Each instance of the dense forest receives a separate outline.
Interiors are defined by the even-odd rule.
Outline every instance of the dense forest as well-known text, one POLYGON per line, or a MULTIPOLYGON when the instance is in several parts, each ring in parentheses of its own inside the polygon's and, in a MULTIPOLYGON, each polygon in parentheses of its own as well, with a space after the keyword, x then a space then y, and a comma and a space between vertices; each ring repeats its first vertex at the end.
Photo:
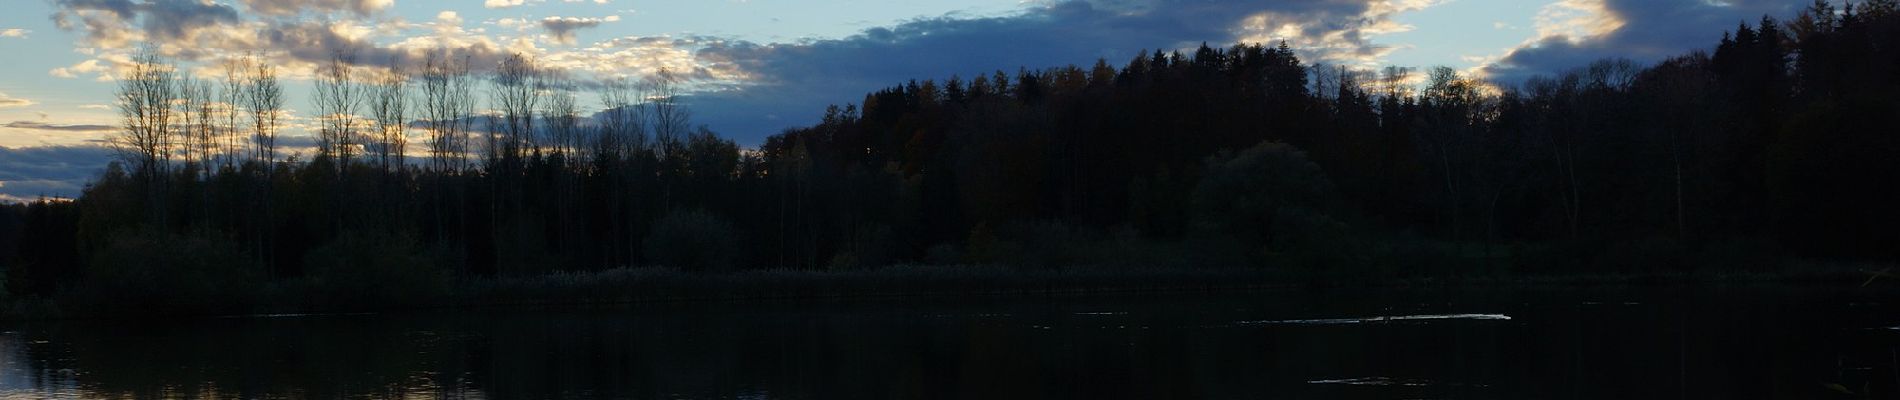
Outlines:
POLYGON ((75 200, 0 206, 0 263, 11 298, 101 298, 127 302, 209 300, 265 282, 297 281, 399 297, 470 277, 504 277, 658 266, 690 271, 864 269, 898 264, 999 265, 1014 268, 1270 268, 1327 276, 1436 276, 1731 271, 1784 268, 1789 260, 1889 263, 1895 260, 1900 219, 1900 136, 1900 19, 1893 0, 1872 0, 1840 10, 1820 1, 1794 19, 1741 24, 1714 48, 1644 65, 1621 59, 1599 61, 1563 74, 1500 86, 1445 68, 1368 71, 1308 65, 1284 45, 1146 52, 1118 66, 1108 63, 908 82, 869 94, 860 104, 829 107, 818 125, 778 133, 753 150, 693 125, 675 78, 579 83, 517 55, 492 66, 477 66, 451 50, 412 66, 375 65, 341 52, 318 75, 312 95, 314 151, 301 161, 283 149, 284 92, 273 67, 256 61, 228 65, 224 79, 196 79, 149 55, 121 79, 116 101, 125 124, 111 141, 122 156, 75 200))

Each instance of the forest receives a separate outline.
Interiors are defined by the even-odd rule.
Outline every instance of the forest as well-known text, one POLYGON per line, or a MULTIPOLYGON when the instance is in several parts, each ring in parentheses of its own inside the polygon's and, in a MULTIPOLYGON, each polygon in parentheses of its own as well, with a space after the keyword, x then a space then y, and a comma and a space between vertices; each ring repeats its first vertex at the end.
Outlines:
POLYGON ((120 157, 75 199, 0 206, 0 261, 7 300, 62 302, 71 309, 166 303, 194 311, 262 295, 299 296, 299 302, 392 302, 454 290, 460 282, 657 267, 689 275, 749 271, 862 271, 897 265, 988 266, 1027 271, 1134 268, 1271 270, 1314 280, 1437 277, 1776 271, 1819 263, 1891 264, 1899 254, 1900 183, 1900 17, 1894 0, 1872 0, 1839 10, 1821 1, 1787 22, 1766 17, 1740 24, 1709 52, 1693 52, 1646 65, 1623 59, 1600 60, 1563 74, 1500 85, 1447 68, 1366 70, 1310 65, 1283 44, 1146 52, 1128 61, 903 82, 824 112, 820 124, 781 132, 750 149, 694 124, 678 78, 583 82, 516 55, 490 67, 445 49, 416 66, 380 65, 341 51, 315 77, 309 153, 293 152, 279 70, 256 59, 226 66, 223 79, 194 78, 154 54, 140 57, 114 95, 123 126, 109 141, 120 157))

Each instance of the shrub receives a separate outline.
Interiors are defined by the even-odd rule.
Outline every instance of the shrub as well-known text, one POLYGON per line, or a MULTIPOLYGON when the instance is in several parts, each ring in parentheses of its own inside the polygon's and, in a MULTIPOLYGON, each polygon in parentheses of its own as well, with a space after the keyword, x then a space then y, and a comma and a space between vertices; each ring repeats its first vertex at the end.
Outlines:
POLYGON ((643 244, 648 260, 654 264, 690 271, 722 271, 735 269, 740 249, 737 230, 729 221, 708 212, 698 210, 673 211, 654 223, 643 244))
POLYGON ((996 229, 990 229, 988 224, 982 224, 972 231, 969 250, 971 261, 982 263, 996 263, 1026 267, 1052 267, 1074 265, 1093 259, 1091 252, 1095 246, 1085 233, 1056 221, 1023 221, 1000 224, 996 229))
POLYGON ((247 257, 224 239, 205 234, 176 234, 146 230, 130 230, 111 234, 90 260, 89 279, 70 295, 73 304, 99 312, 110 313, 138 312, 142 313, 189 314, 243 312, 250 310, 248 302, 259 280, 247 257))
POLYGON ((942 243, 931 246, 925 251, 924 262, 929 265, 953 265, 965 262, 963 253, 957 245, 953 243, 942 243))
POLYGON ((331 242, 313 249, 304 257, 308 274, 305 282, 323 304, 356 307, 415 305, 446 293, 449 283, 448 275, 428 253, 419 249, 414 240, 403 236, 377 233, 346 233, 331 242))
POLYGON ((1190 197, 1191 230, 1202 240, 1226 247, 1240 257, 1257 263, 1274 261, 1322 268, 1350 263, 1355 256, 1356 241, 1348 226, 1325 213, 1331 198, 1332 186, 1318 166, 1308 160, 1303 152, 1282 143, 1266 142, 1239 152, 1221 152, 1205 160, 1203 176, 1190 197))
POLYGON ((833 256, 829 268, 834 269, 856 269, 886 266, 896 261, 896 248, 899 244, 894 232, 889 226, 881 224, 865 224, 854 230, 844 248, 833 256))

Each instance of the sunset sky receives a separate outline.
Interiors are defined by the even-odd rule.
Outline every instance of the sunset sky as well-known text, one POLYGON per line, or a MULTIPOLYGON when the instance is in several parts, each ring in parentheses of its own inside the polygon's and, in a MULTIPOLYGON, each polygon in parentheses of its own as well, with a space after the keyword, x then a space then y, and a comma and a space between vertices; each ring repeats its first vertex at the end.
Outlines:
POLYGON ((1561 71, 1613 53, 1646 62, 1714 45, 1724 31, 1763 15, 1790 16, 1809 0, 1299 0, 1277 1, 1195 0, 977 0, 973 1, 863 0, 456 0, 8 0, 0 21, 0 133, 0 200, 50 195, 71 196, 108 161, 110 153, 97 146, 117 122, 110 105, 116 72, 140 46, 150 46, 190 68, 204 68, 226 58, 260 51, 287 72, 289 109, 307 110, 309 70, 334 48, 357 47, 366 63, 400 62, 437 47, 469 49, 482 63, 512 51, 527 54, 578 79, 648 75, 663 67, 688 73, 692 81, 687 99, 698 122, 749 147, 783 128, 814 123, 826 104, 858 102, 864 93, 908 80, 1089 63, 1104 57, 1117 67, 1144 49, 1178 49, 1243 42, 1290 43, 1308 63, 1374 68, 1385 66, 1449 66, 1508 85, 1527 76, 1561 71))

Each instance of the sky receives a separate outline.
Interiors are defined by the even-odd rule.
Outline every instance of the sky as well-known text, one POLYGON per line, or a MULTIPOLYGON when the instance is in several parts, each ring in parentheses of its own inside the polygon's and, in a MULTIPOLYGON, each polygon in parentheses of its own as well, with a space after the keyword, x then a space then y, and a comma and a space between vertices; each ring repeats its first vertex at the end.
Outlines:
POLYGON ((0 15, 0 193, 0 201, 74 195, 113 155, 100 145, 118 121, 111 106, 114 78, 139 48, 155 49, 191 71, 208 74, 230 58, 258 53, 286 72, 288 109, 307 110, 310 72, 336 49, 355 48, 364 64, 409 63, 435 48, 454 48, 485 66, 510 53, 522 53, 577 79, 642 78, 665 68, 690 78, 685 100, 698 122, 749 147, 786 128, 814 124, 826 105, 858 102, 865 93, 911 80, 1108 61, 1119 66, 1143 50, 1288 42, 1307 63, 1365 68, 1449 66, 1506 86, 1535 75, 1561 72, 1610 55, 1646 63, 1714 45, 1724 31, 1764 15, 1788 17, 1810 0, 799 0, 8 0, 0 15))

